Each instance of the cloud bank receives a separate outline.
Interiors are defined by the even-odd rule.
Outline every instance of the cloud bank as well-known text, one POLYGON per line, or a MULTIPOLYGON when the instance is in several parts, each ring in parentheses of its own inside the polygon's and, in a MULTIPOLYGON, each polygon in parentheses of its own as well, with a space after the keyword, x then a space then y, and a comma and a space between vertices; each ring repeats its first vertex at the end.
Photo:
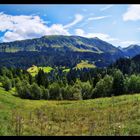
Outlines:
POLYGON ((134 5, 136 4, 129 6, 127 10, 123 15, 123 20, 126 21, 135 21, 140 20, 140 5, 134 5))
POLYGON ((4 32, 4 36, 1 38, 2 42, 8 42, 17 40, 21 40, 35 38, 40 37, 46 35, 69 35, 69 33, 67 29, 66 30, 62 24, 54 24, 49 27, 45 24, 46 22, 47 21, 43 21, 39 16, 27 16, 23 15, 17 16, 8 15, 3 13, 0 13, 0 31, 3 32, 4 32))
POLYGON ((101 33, 85 33, 85 31, 81 29, 76 29, 75 32, 76 35, 85 37, 90 38, 97 37, 105 41, 118 41, 118 39, 116 38, 112 38, 110 35, 101 33))

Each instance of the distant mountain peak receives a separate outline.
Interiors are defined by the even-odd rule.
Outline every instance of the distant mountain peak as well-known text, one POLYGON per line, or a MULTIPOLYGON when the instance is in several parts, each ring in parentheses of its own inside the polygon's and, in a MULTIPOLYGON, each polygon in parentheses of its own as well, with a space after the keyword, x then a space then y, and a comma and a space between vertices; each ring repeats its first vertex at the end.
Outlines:
POLYGON ((130 45, 127 47, 123 49, 126 55, 132 57, 137 55, 140 54, 140 45, 135 44, 131 44, 133 45, 130 45))
POLYGON ((93 39, 101 40, 101 39, 97 37, 93 37, 93 39))
POLYGON ((120 46, 116 47, 121 50, 122 50, 124 49, 120 46))

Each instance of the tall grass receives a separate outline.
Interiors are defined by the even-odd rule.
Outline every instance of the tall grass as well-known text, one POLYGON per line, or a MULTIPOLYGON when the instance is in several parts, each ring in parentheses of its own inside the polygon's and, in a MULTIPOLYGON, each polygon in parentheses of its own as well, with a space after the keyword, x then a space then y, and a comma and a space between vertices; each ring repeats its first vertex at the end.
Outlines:
POLYGON ((140 135, 140 94, 132 95, 125 95, 117 97, 113 96, 109 98, 101 98, 92 100, 74 101, 46 101, 42 100, 38 101, 22 99, 12 96, 10 93, 4 92, 0 94, 0 107, 1 105, 0 112, 0 135, 25 136, 25 135, 46 136, 69 135, 75 136, 79 135, 85 136, 108 135, 118 136, 123 135, 140 135))

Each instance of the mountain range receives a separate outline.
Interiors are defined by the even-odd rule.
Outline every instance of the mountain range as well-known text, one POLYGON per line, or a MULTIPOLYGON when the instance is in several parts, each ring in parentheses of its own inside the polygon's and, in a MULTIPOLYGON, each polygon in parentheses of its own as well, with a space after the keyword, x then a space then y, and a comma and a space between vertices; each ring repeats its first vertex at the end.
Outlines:
POLYGON ((0 43, 0 57, 2 58, 0 61, 0 66, 6 65, 7 66, 23 67, 25 68, 29 66, 34 64, 37 65, 59 65, 71 67, 75 66, 78 63, 82 60, 87 60, 91 63, 95 64, 98 67, 105 67, 116 61, 117 59, 127 57, 132 57, 138 54, 140 54, 140 46, 138 45, 131 45, 126 48, 123 48, 117 47, 96 37, 94 38, 87 38, 79 36, 70 36, 56 35, 52 35, 50 36, 44 36, 40 38, 31 39, 19 41, 10 42, 4 43, 0 43))

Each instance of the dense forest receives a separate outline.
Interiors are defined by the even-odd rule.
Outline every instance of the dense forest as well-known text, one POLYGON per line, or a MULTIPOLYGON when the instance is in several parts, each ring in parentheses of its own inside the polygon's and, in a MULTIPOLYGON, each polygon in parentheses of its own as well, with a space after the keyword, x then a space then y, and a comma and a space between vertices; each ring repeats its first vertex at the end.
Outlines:
POLYGON ((0 52, 0 57, 3 59, 0 59, 0 67, 6 66, 7 67, 13 67, 17 68, 26 69, 32 66, 33 64, 37 66, 48 66, 48 65, 52 67, 59 66, 65 66, 71 68, 73 67, 82 60, 87 60, 92 63, 93 63, 98 67, 104 67, 109 65, 113 62, 115 62, 115 59, 109 54, 99 54, 88 52, 71 52, 67 51, 64 53, 59 51, 55 51, 51 48, 46 51, 48 52, 30 52, 26 51, 13 53, 6 53, 0 52), (111 59, 108 59, 109 58, 111 59))
POLYGON ((22 98, 30 99, 34 99, 61 100, 73 100, 92 99, 100 97, 107 97, 125 94, 131 94, 140 92, 140 67, 139 63, 137 63, 139 56, 137 56, 131 59, 120 59, 115 63, 107 68, 96 68, 90 69, 86 68, 82 69, 75 69, 71 68, 69 72, 63 72, 61 66, 55 68, 49 73, 45 73, 41 68, 35 77, 25 70, 18 68, 10 68, 2 67, 0 70, 0 81, 5 89, 7 91, 13 88, 16 88, 16 95, 22 98))
POLYGON ((96 37, 94 38, 88 38, 77 36, 76 36, 51 35, 53 36, 44 36, 40 38, 30 39, 19 41, 10 42, 4 43, 0 43, 0 57, 3 58, 0 62, 0 67, 4 66, 8 67, 10 66, 23 69, 27 69, 28 67, 32 66, 32 64, 39 66, 44 66, 49 65, 53 67, 62 65, 63 66, 73 67, 75 64, 82 60, 87 60, 94 64, 98 67, 105 67, 115 62, 118 58, 127 56, 123 51, 109 43, 102 40, 96 37))

